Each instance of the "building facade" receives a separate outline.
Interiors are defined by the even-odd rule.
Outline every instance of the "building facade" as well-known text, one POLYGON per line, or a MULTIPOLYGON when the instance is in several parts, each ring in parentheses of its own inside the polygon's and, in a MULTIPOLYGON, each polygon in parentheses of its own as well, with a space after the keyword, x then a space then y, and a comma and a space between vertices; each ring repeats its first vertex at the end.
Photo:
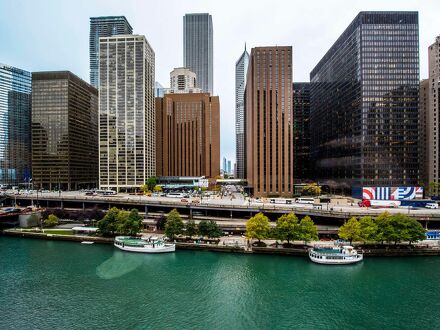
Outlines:
POLYGON ((438 36, 433 44, 428 47, 429 75, 427 84, 428 92, 428 99, 426 103, 427 114, 426 121, 426 136, 427 142, 425 152, 427 156, 428 167, 427 170, 427 183, 440 183, 439 178, 440 151, 439 147, 440 139, 439 131, 440 109, 439 99, 440 87, 440 36, 438 36))
POLYGON ((196 74, 198 80, 197 85, 204 92, 208 92, 213 95, 213 31, 212 16, 207 13, 195 14, 186 14, 183 18, 183 59, 184 67, 188 68, 196 74))
POLYGON ((196 74, 187 68, 175 68, 170 74, 170 89, 165 89, 164 93, 201 93, 201 89, 196 87, 197 85, 196 83, 197 79, 196 74))
POLYGON ((246 178, 246 165, 245 142, 245 115, 244 100, 246 81, 247 70, 249 62, 249 56, 245 45, 245 50, 237 61, 235 65, 235 118, 236 140, 236 158, 237 170, 236 177, 242 179, 246 178))
POLYGON ((143 35, 122 35, 105 38, 100 38, 99 105, 99 159, 100 187, 104 189, 121 190, 134 190, 146 182, 149 177, 156 175, 156 142, 154 93, 155 81, 154 77, 155 69, 155 53, 143 35))
POLYGON ((246 139, 246 147, 247 179, 251 192, 255 196, 291 196, 293 188, 293 122, 292 99, 292 47, 258 47, 252 49, 248 67, 245 97, 246 139))
POLYGON ((17 68, 0 63, 0 185, 8 185, 29 184, 31 181, 31 73, 17 68))
POLYGON ((418 124, 419 80, 419 33, 417 12, 360 12, 311 72, 311 112, 310 116, 312 157, 315 167, 314 171, 321 182, 335 183, 344 188, 356 186, 394 186, 417 185, 419 178, 419 155, 418 150, 419 128, 418 124))
POLYGON ((33 72, 32 77, 32 167, 34 188, 42 189, 73 190, 97 187, 98 179, 98 91, 93 87, 68 71, 60 71, 56 72, 33 72))
POLYGON ((419 142, 420 170, 420 182, 424 184, 426 188, 429 183, 429 158, 432 158, 429 154, 428 136, 429 134, 428 122, 429 100, 429 79, 424 79, 420 81, 419 102, 420 132, 419 142))
POLYGON ((99 37, 108 37, 125 34, 132 34, 133 30, 131 26, 125 17, 126 16, 105 16, 103 17, 90 17, 90 24, 89 48, 90 58, 90 83, 97 89, 99 85, 98 79, 99 77, 99 37))
POLYGON ((313 179, 312 176, 312 165, 310 159, 310 83, 303 83, 299 82, 297 83, 293 83, 292 87, 293 91, 293 133, 294 155, 293 172, 295 175, 295 183, 313 179))
POLYGON ((157 161, 156 167, 158 176, 202 176, 214 178, 220 174, 220 106, 218 96, 212 96, 208 93, 178 93, 174 94, 165 94, 163 98, 156 98, 157 161))

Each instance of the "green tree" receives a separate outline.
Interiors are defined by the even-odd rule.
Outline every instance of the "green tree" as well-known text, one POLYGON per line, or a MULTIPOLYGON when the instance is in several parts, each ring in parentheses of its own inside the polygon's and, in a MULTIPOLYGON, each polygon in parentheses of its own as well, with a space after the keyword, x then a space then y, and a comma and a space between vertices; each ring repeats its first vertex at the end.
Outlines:
POLYGON ((393 230, 394 230, 391 224, 390 219, 391 216, 389 212, 383 212, 377 217, 374 220, 377 226, 377 231, 375 241, 379 241, 383 244, 384 241, 390 242, 393 235, 393 230))
POLYGON ((416 220, 412 218, 408 217, 407 228, 409 236, 409 243, 415 242, 426 239, 426 232, 422 225, 416 220))
POLYGON ((438 196, 439 194, 440 184, 435 182, 430 182, 428 186, 429 186, 428 191, 429 189, 429 194, 432 196, 438 196))
POLYGON ((339 237, 350 242, 350 245, 353 241, 357 241, 361 239, 361 235, 360 224, 356 218, 352 217, 343 225, 339 228, 339 232, 338 233, 339 237))
POLYGON ((393 229, 392 233, 389 237, 389 241, 393 241, 395 245, 400 242, 404 241, 408 241, 410 243, 414 241, 423 240, 425 237, 425 231, 421 225, 418 221, 406 215, 398 213, 391 216, 389 218, 390 225, 393 229))
POLYGON ((198 233, 198 231, 197 224, 192 220, 190 220, 186 223, 185 228, 186 235, 190 237, 190 238, 198 233))
POLYGON ((307 195, 316 196, 321 194, 321 187, 316 183, 310 183, 305 186, 302 191, 302 194, 307 195))
POLYGON ((153 176, 149 177, 146 184, 147 184, 148 188, 148 190, 152 191, 157 184, 157 180, 156 176, 153 176))
POLYGON ((165 226, 165 232, 166 236, 173 240, 175 236, 183 233, 184 225, 180 215, 176 209, 174 209, 168 214, 165 226))
POLYGON ((59 218, 53 214, 50 214, 46 220, 44 220, 44 225, 47 227, 51 227, 55 226, 59 224, 59 218))
POLYGON ((298 239, 302 240, 306 244, 311 241, 318 240, 318 238, 319 240, 317 227, 309 216, 306 216, 300 221, 299 226, 299 237, 298 239))
POLYGON ((199 234, 204 237, 215 238, 217 238, 223 236, 223 232, 215 221, 211 220, 209 221, 203 220, 198 224, 199 234))
POLYGON ((114 235, 118 228, 117 229, 118 222, 117 220, 119 212, 119 209, 115 207, 112 207, 106 214, 102 219, 98 221, 98 227, 100 232, 105 236, 114 235))
POLYGON ((130 212, 126 211, 120 211, 117 218, 118 220, 118 232, 125 235, 135 235, 140 232, 143 228, 142 216, 140 216, 137 209, 132 209, 130 212))
POLYGON ((275 233, 277 238, 281 240, 287 240, 288 244, 293 240, 299 239, 300 233, 298 219, 293 212, 291 213, 282 215, 277 221, 275 233))
POLYGON ((246 237, 253 239, 253 238, 258 239, 259 243, 262 239, 264 239, 268 238, 271 229, 268 217, 267 217, 262 213, 258 213, 253 217, 249 219, 246 223, 246 237))
POLYGON ((162 187, 158 185, 155 185, 154 188, 154 192, 161 192, 162 191, 162 187))
POLYGON ((364 242, 375 241, 377 237, 378 227, 375 221, 369 216, 365 216, 361 218, 360 218, 359 222, 360 228, 360 239, 364 242))

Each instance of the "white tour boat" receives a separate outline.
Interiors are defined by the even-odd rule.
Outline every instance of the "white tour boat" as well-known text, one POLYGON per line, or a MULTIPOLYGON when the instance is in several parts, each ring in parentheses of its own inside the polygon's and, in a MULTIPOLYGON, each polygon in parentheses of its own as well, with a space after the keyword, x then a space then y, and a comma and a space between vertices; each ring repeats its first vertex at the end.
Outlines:
POLYGON ((149 253, 156 253, 175 252, 175 244, 168 243, 156 237, 151 237, 147 238, 143 237, 142 238, 126 236, 115 236, 114 246, 124 251, 134 252, 149 253))
POLYGON ((309 250, 309 256, 310 260, 316 263, 323 264, 340 264, 338 265, 347 264, 351 264, 359 262, 363 260, 363 254, 359 253, 351 246, 345 246, 334 248, 314 248, 309 250))

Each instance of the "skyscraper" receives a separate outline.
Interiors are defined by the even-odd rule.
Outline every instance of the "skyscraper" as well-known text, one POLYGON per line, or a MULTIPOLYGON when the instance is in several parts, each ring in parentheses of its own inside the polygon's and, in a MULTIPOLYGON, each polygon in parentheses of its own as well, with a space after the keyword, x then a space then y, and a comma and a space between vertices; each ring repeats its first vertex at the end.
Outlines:
POLYGON ((31 73, 17 68, 0 63, 0 184, 12 185, 16 185, 20 183, 29 183, 31 178, 31 133, 30 129, 31 125, 31 73))
POLYGON ((196 74, 197 78, 197 87, 201 88, 203 92, 208 92, 213 96, 213 35, 212 16, 207 13, 201 14, 186 14, 183 18, 183 57, 184 67, 188 68, 196 74))
POLYGON ((429 135, 437 132, 429 132, 432 128, 429 128, 429 117, 428 119, 430 109, 429 102, 429 89, 430 83, 429 79, 424 79, 420 81, 419 102, 420 131, 419 143, 420 165, 420 181, 425 184, 425 187, 428 187, 429 182, 434 182, 429 180, 429 171, 430 163, 429 159, 432 158, 432 151, 430 154, 429 135))
POLYGON ((245 45, 245 50, 235 64, 235 104, 236 110, 235 114, 236 142, 236 151, 237 177, 242 179, 246 178, 245 148, 245 117, 244 98, 246 82, 246 77, 249 60, 249 56, 245 45))
POLYGON ((133 30, 131 26, 125 17, 126 16, 106 16, 102 17, 90 17, 90 34, 89 41, 90 63, 90 83, 96 88, 98 88, 99 62, 99 38, 125 34, 132 34, 133 30))
POLYGON ((98 182, 98 90, 70 72, 66 71, 56 72, 33 72, 32 77, 32 166, 34 187, 40 189, 50 189, 73 190, 96 187, 98 182))
POLYGON ((428 174, 427 178, 428 182, 440 183, 439 179, 440 151, 439 147, 440 139, 440 135, 439 131, 440 127, 439 123, 440 119, 440 105, 439 103, 440 99, 439 95, 440 91, 440 36, 438 36, 433 44, 429 46, 428 50, 429 64, 429 76, 427 85, 429 98, 427 107, 426 128, 427 148, 426 152, 428 163, 428 174))
POLYGON ((290 196, 293 189, 293 123, 292 100, 292 46, 276 47, 261 47, 253 48, 251 52, 247 74, 245 101, 246 135, 246 146, 247 180, 254 196, 290 196))
POLYGON ((312 179, 312 173, 310 157, 310 83, 293 83, 292 90, 293 88, 293 120, 294 124, 293 133, 294 155, 294 163, 293 172, 295 175, 295 180, 301 181, 308 179, 312 179))
POLYGON ((152 48, 143 35, 121 35, 107 38, 100 38, 99 105, 99 133, 100 187, 105 189, 128 190, 134 190, 146 182, 149 177, 156 175, 156 144, 154 92, 155 82, 154 76, 155 70, 155 55, 152 48))
POLYGON ((419 137, 418 123, 419 81, 418 12, 360 12, 311 72, 311 135, 312 155, 315 166, 315 172, 321 182, 334 181, 343 187, 380 185, 389 186, 414 185, 418 183, 419 169, 418 141, 419 137))
POLYGON ((161 98, 156 98, 157 163, 157 176, 198 176, 215 177, 220 174, 220 105, 218 96, 212 96, 208 93, 167 93, 161 98))
POLYGON ((164 93, 202 93, 201 89, 196 87, 197 85, 196 83, 197 79, 196 74, 187 68, 175 68, 170 74, 170 88, 164 90, 164 93))

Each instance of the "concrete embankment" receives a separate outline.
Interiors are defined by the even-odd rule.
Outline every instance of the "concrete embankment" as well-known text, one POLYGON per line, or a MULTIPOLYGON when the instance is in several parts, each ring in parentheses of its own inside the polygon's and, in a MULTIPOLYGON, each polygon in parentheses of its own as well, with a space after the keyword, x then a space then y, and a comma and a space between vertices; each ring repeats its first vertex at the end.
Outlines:
MULTIPOLYGON (((308 251, 304 248, 297 248, 253 247, 250 249, 240 246, 230 246, 211 244, 187 243, 177 242, 175 247, 179 250, 192 250, 233 253, 254 254, 283 255, 290 256, 298 256, 307 257, 308 251)), ((408 248, 408 246, 388 246, 373 248, 364 248, 360 245, 358 248, 363 250, 364 256, 369 257, 398 257, 421 256, 440 256, 440 248, 432 247, 418 247, 408 248)), ((110 238, 89 236, 59 235, 36 232, 32 232, 16 230, 6 230, 1 233, 7 236, 40 239, 66 241, 78 242, 87 241, 92 241, 96 243, 109 244, 113 244, 114 239, 110 238)))

